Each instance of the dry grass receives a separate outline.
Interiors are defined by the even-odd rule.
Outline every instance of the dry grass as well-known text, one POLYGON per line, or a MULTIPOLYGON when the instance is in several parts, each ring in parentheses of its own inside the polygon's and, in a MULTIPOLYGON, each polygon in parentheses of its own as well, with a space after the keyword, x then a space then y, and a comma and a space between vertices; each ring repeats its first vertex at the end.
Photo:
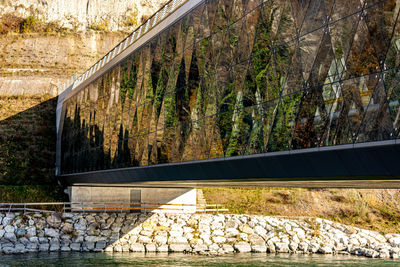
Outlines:
POLYGON ((44 22, 40 20, 35 16, 33 15, 23 18, 17 15, 10 13, 4 13, 0 18, 0 34, 19 33, 52 33, 56 32, 61 33, 67 33, 68 29, 59 25, 59 23, 55 22, 44 22))
POLYGON ((400 232, 400 190, 386 189, 375 190, 369 189, 316 189, 286 188, 258 188, 254 189, 244 188, 203 188, 204 196, 209 203, 216 203, 223 204, 228 208, 230 213, 257 214, 267 215, 320 217, 355 226, 369 229, 385 233, 395 233, 400 232))
POLYGON ((63 193, 63 188, 56 186, 42 186, 38 185, 24 186, 6 186, 0 185, 0 203, 23 203, 46 202, 58 202, 66 200, 66 194, 63 193))
MULTIPOLYGON (((29 186, 0 186, 0 203, 33 203, 56 202, 61 202, 68 201, 67 195, 63 193, 63 188, 58 186, 48 186, 33 185, 29 186)), ((50 210, 58 212, 62 212, 63 206, 61 205, 37 205, 33 206, 31 205, 27 208, 45 210, 50 210)), ((8 206, 4 206, 1 208, 8 208, 8 206)), ((19 208, 23 208, 23 206, 18 206, 19 208)))
POLYGON ((54 177, 55 147, 55 140, 56 138, 54 121, 55 117, 56 98, 44 95, 36 96, 0 96, 0 184, 5 185, 53 185, 57 182, 54 177))
POLYGON ((52 96, 48 95, 31 95, 23 96, 25 95, 6 96, 2 95, 4 96, 0 96, 0 121, 1 121, 17 114, 28 109, 38 105, 52 98, 52 96))
POLYGON ((13 14, 7 13, 8 14, 3 14, 2 18, 1 16, 0 27, 0 33, 3 34, 7 34, 11 32, 20 32, 21 30, 21 28, 24 22, 24 19, 20 17, 13 14))

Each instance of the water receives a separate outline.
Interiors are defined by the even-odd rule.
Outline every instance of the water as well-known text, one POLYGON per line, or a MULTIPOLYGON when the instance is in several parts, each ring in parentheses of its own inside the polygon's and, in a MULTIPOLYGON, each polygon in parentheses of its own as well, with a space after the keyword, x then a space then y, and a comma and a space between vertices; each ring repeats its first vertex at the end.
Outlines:
POLYGON ((238 254, 223 256, 204 256, 184 254, 150 254, 120 253, 33 253, 21 255, 0 255, 0 266, 99 266, 175 266, 342 266, 366 266, 370 267, 379 266, 400 266, 400 261, 388 259, 384 260, 380 259, 370 259, 362 257, 334 255, 336 256, 329 255, 325 256, 321 255, 297 255, 281 254, 277 255, 265 254, 238 254))

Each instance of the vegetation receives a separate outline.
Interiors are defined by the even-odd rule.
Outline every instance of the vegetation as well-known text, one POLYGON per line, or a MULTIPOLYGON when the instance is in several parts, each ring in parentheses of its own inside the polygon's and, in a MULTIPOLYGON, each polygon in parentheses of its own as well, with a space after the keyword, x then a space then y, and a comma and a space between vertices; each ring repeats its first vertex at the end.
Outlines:
POLYGON ((39 20, 33 15, 32 15, 23 20, 23 21, 21 25, 21 29, 22 33, 28 33, 37 29, 37 25, 39 24, 39 20))
POLYGON ((19 33, 21 34, 26 33, 54 33, 52 32, 65 33, 69 31, 66 28, 61 26, 58 22, 44 22, 34 15, 31 15, 25 18, 15 15, 11 13, 6 13, 1 16, 0 21, 0 34, 19 33))
POLYGON ((121 104, 125 103, 125 99, 128 93, 128 95, 129 100, 132 100, 137 80, 137 67, 135 63, 137 63, 134 61, 128 61, 123 64, 122 69, 122 77, 121 81, 120 90, 121 104))
POLYGON ((338 222, 369 229, 385 233, 396 233, 400 231, 400 208, 398 204, 400 200, 400 190, 393 190, 387 189, 383 190, 361 189, 313 189, 289 188, 203 188, 204 196, 208 203, 214 203, 223 204, 229 211, 229 213, 246 214, 255 214, 281 216, 296 216, 319 217, 329 219, 338 222))
POLYGON ((38 96, 0 96, 0 184, 5 185, 22 185, 55 184, 54 172, 55 154, 55 127, 54 123, 48 123, 55 121, 55 115, 56 99, 48 95, 38 96))
POLYGON ((137 26, 139 24, 138 13, 137 11, 131 11, 126 17, 126 19, 124 25, 129 27, 133 26, 137 26))
POLYGON ((43 186, 39 185, 23 186, 8 186, 0 185, 0 202, 5 203, 23 203, 46 202, 54 202, 67 201, 67 195, 63 193, 63 189, 58 186, 43 186))
POLYGON ((97 31, 107 31, 109 28, 110 23, 110 19, 108 18, 104 19, 100 20, 102 21, 96 22, 92 22, 92 24, 88 27, 91 29, 97 31))
POLYGON ((4 14, 1 19, 0 29, 0 33, 3 34, 7 34, 11 32, 18 32, 18 34, 21 30, 22 25, 24 20, 23 19, 23 18, 16 16, 12 14, 4 14))

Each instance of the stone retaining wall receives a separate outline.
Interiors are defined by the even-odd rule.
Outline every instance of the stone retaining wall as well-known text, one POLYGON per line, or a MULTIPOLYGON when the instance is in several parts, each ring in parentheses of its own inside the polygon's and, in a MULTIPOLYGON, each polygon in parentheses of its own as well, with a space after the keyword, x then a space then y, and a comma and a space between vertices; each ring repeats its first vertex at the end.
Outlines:
POLYGON ((290 219, 262 216, 233 215, 189 214, 135 214, 131 213, 97 214, 90 214, 66 213, 60 216, 56 214, 28 214, 9 213, 0 215, 0 251, 7 254, 32 252, 59 251, 130 252, 183 252, 216 255, 239 252, 278 253, 312 253, 335 254, 350 254, 378 258, 398 258, 400 251, 400 234, 389 234, 384 236, 376 232, 361 229, 321 219, 290 219))

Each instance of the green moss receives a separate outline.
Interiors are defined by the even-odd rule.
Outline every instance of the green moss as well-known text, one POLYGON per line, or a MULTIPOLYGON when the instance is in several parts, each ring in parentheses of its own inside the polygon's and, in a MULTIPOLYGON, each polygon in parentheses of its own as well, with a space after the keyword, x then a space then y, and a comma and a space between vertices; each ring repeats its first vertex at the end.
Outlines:
POLYGON ((131 70, 129 72, 129 68, 128 64, 130 64, 128 62, 123 65, 122 70, 122 77, 120 86, 120 90, 121 104, 125 103, 125 99, 127 94, 129 99, 132 100, 137 80, 137 68, 135 63, 133 62, 131 66, 131 70))
POLYGON ((342 48, 340 44, 338 44, 338 45, 335 49, 335 58, 337 59, 341 59, 343 55, 343 53, 342 48))
POLYGON ((154 105, 156 113, 156 118, 158 118, 160 114, 161 110, 161 107, 165 92, 165 83, 164 81, 168 78, 165 71, 164 66, 160 71, 156 87, 156 91, 155 96, 154 105))
POLYGON ((232 131, 231 131, 229 144, 225 153, 227 157, 233 156, 240 155, 242 151, 241 152, 242 141, 246 126, 249 126, 245 123, 244 118, 242 93, 241 91, 237 94, 235 108, 233 112, 232 123, 233 123, 232 127, 232 131))
POLYGON ((273 130, 271 134, 272 139, 268 144, 268 151, 276 151, 287 150, 290 146, 289 142, 292 128, 294 124, 294 120, 296 116, 299 102, 301 97, 301 93, 297 93, 292 95, 286 96, 282 98, 275 120, 273 130))

